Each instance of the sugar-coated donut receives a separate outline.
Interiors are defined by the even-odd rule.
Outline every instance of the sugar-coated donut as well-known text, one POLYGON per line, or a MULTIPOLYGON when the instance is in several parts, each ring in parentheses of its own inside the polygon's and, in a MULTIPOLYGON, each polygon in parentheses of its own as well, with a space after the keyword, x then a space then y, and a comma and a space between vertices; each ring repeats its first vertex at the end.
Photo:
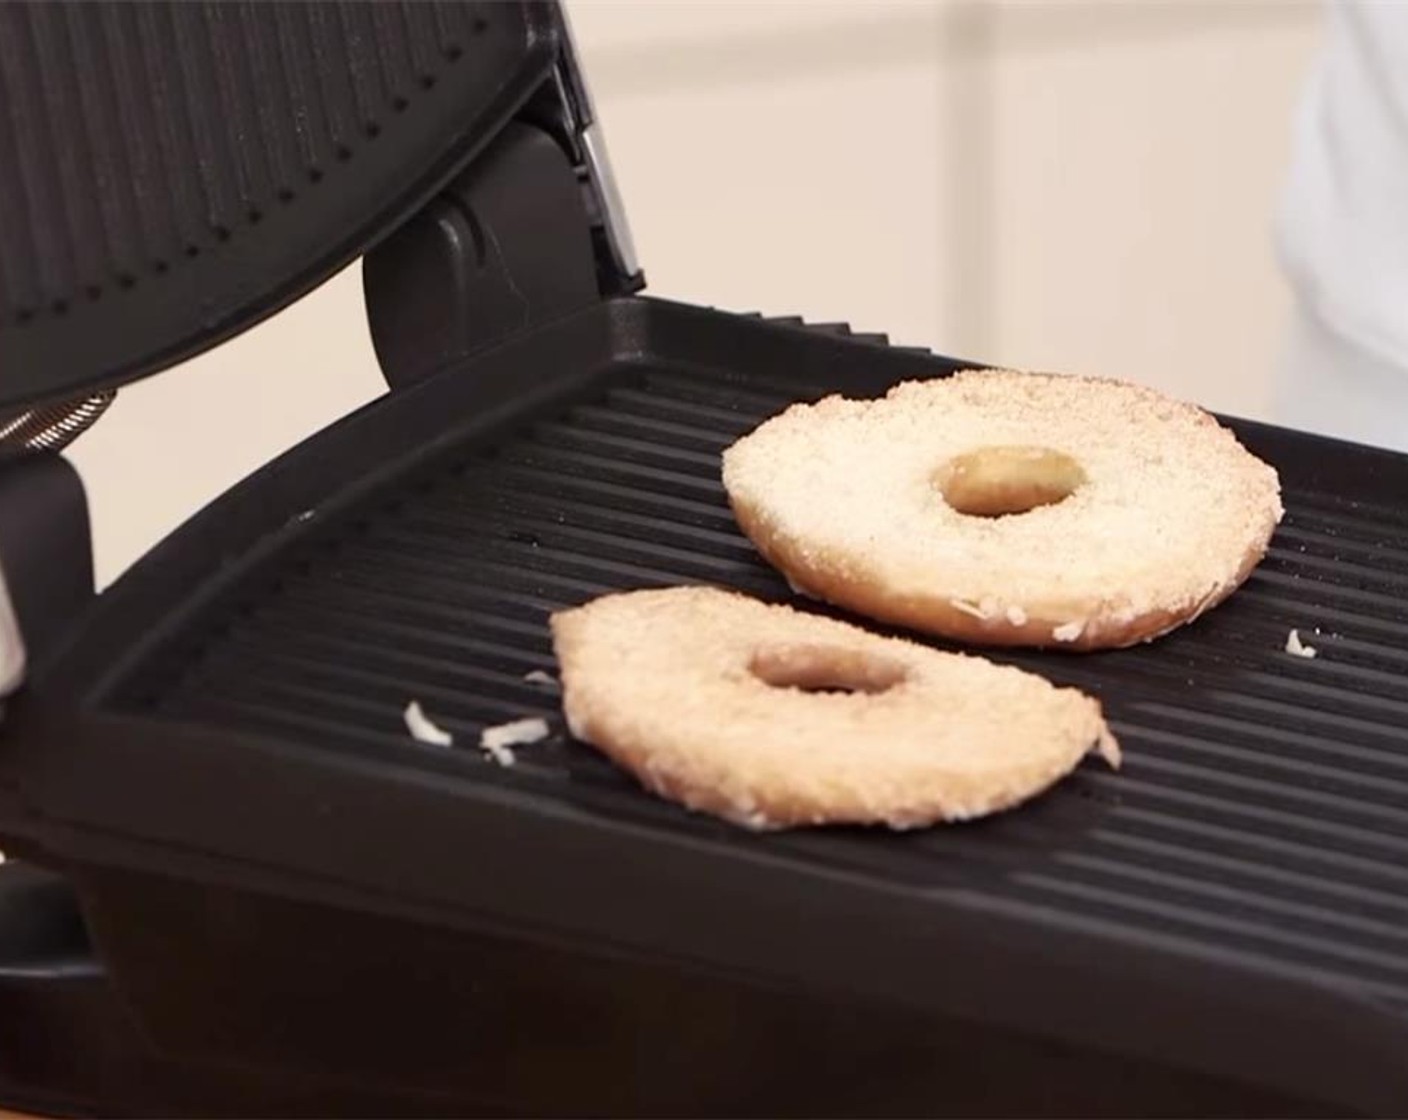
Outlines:
POLYGON ((612 594, 552 616, 551 628, 561 671, 564 711, 573 736, 598 748, 656 793, 755 830, 830 823, 876 823, 905 829, 993 813, 1028 799, 1069 773, 1093 749, 1117 767, 1120 753, 1095 700, 1017 669, 869 633, 851 625, 711 588, 683 587, 612 594))
POLYGON ((724 452, 723 481, 744 534, 799 592, 887 622, 978 644, 1092 650, 1147 641, 1199 616, 1236 590, 1263 556, 1282 513, 1278 476, 1203 410, 1130 383, 1068 376, 988 370, 899 385, 879 400, 833 398, 789 407, 724 452))

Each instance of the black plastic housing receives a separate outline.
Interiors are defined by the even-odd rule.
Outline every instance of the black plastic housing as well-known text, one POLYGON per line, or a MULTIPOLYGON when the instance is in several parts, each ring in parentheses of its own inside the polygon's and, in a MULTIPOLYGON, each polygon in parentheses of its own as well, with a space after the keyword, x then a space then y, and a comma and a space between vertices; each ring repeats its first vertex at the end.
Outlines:
MULTIPOLYGON (((1239 594, 1196 624, 1149 647, 1095 656, 1021 655, 1010 659, 1101 695, 1128 755, 1119 776, 1087 767, 1031 806, 986 822, 901 836, 858 828, 757 836, 661 802, 561 731, 556 698, 524 674, 552 668, 546 614, 612 588, 711 581, 783 601, 791 594, 733 527, 718 478, 719 449, 785 403, 836 391, 871 395, 904 378, 942 376, 961 364, 831 333, 643 299, 617 299, 558 320, 376 402, 271 464, 181 529, 100 599, 71 642, 43 666, 0 745, 0 826, 6 848, 63 871, 74 887, 108 986, 91 986, 170 1067, 259 1071, 269 1108, 644 1114, 1178 1114, 1401 1113, 1408 1105, 1408 739, 1406 458, 1240 423, 1242 439, 1281 470, 1289 512, 1268 559, 1239 594), (473 749, 482 725, 540 713, 559 731, 504 770, 473 749), (412 698, 457 736, 450 750, 414 742, 401 721, 412 698), (1289 628, 1321 629, 1313 662, 1283 652, 1289 628)), ((85 1099, 106 1112, 151 1108, 161 1077, 125 1078, 117 1058, 85 1099)), ((211 1071, 183 1107, 220 1111, 220 1077, 211 1071)))

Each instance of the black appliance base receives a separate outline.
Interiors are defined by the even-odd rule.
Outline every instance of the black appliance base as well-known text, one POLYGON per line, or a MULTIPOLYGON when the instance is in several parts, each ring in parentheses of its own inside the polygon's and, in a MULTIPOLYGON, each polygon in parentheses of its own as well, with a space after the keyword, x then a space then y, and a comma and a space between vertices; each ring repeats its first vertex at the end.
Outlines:
MULTIPOLYGON (((1122 774, 1086 767, 1029 807, 984 822, 905 835, 854 828, 756 836, 660 801, 562 731, 555 698, 526 675, 553 668, 546 614, 613 588, 711 581, 779 600, 791 594, 735 530, 718 481, 718 451, 786 402, 836 392, 874 395, 899 379, 944 375, 959 364, 853 337, 647 300, 617 299, 540 328, 372 404, 266 468, 177 532, 100 599, 74 639, 40 668, 0 739, 0 818, 6 850, 63 872, 104 972, 90 982, 202 1096, 179 1099, 181 1111, 221 1110, 228 1076, 314 1095, 268 1098, 269 1110, 415 1111, 410 1086, 430 1112, 799 1113, 1400 1112, 1408 1107, 1408 736, 1407 459, 1243 423, 1238 433, 1281 470, 1289 512, 1265 563, 1225 606, 1150 647, 1092 656, 1014 655, 1009 659, 1101 695, 1127 753, 1122 774), (474 748, 480 727, 523 715, 545 715, 560 732, 501 769, 474 748), (401 721, 412 698, 457 736, 451 750, 414 742, 401 721), (1289 628, 1320 628, 1314 662, 1284 653, 1289 628)), ((74 1091, 73 1100, 151 1112, 142 1100, 74 1091)), ((160 1077, 125 1073, 113 1083, 149 1091, 160 1077)))

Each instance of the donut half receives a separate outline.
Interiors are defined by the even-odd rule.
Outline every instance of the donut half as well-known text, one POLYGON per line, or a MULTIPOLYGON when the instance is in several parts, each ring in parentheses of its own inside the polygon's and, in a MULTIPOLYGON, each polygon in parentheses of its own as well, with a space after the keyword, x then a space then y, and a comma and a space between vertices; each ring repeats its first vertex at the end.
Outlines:
POLYGON ((612 594, 552 616, 551 629, 561 672, 564 711, 573 736, 598 748, 654 792, 752 829, 843 823, 909 828, 988 815, 1028 800, 1070 772, 1092 750, 1117 767, 1120 754, 1096 700, 1017 669, 872 634, 845 623, 707 587, 685 587, 612 594))
POLYGON ((1282 513, 1278 476, 1205 411, 1133 384, 1080 377, 988 370, 899 385, 879 400, 828 399, 790 407, 732 445, 723 455, 723 479, 738 525, 797 591, 870 617, 973 644, 1093 650, 1147 641, 1201 615, 1236 590, 1263 556, 1282 513))

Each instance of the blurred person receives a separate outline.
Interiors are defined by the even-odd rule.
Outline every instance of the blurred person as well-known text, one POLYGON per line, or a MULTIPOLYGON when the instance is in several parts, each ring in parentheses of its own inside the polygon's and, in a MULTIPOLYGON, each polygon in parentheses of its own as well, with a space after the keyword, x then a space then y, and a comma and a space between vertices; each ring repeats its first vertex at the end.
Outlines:
POLYGON ((1328 0, 1324 41, 1302 96, 1294 126, 1291 167, 1277 218, 1277 240, 1281 264, 1295 294, 1295 315, 1276 378, 1274 408, 1278 423, 1354 441, 1408 451, 1408 4, 1400 0, 1328 0))

